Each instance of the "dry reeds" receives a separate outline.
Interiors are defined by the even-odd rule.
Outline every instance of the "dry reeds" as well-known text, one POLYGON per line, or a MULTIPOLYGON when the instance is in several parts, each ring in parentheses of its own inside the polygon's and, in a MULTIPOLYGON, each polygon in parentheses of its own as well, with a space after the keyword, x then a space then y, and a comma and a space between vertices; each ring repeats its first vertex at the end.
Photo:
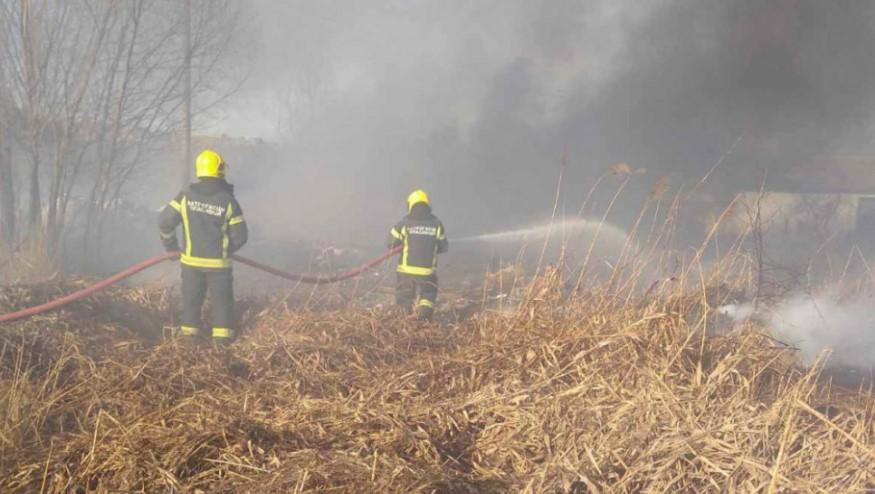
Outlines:
MULTIPOLYGON (((281 304, 249 315, 249 331, 232 347, 188 346, 172 341, 146 341, 127 327, 85 307, 6 328, 0 334, 0 490, 7 492, 360 492, 864 492, 875 487, 875 402, 870 392, 838 392, 819 379, 820 365, 808 371, 797 366, 794 354, 750 325, 704 339, 710 317, 702 299, 668 296, 623 306, 611 305, 598 294, 566 301, 552 273, 535 283, 536 300, 514 314, 482 312, 455 326, 420 326, 387 312, 352 309, 298 313, 281 304)), ((112 305, 115 299, 136 300, 159 320, 168 311, 162 293, 118 289, 94 303, 112 305)))
MULTIPOLYGON (((245 306, 243 337, 231 347, 191 346, 166 338, 163 328, 173 322, 165 290, 115 289, 67 310, 0 329, 0 492, 252 492, 545 493, 558 494, 664 492, 866 492, 875 489, 875 400, 870 389, 842 390, 821 375, 823 360, 810 369, 801 368, 793 349, 781 344, 756 325, 726 326, 713 309, 738 293, 749 292, 755 276, 740 237, 723 262, 707 265, 706 250, 718 230, 715 224, 705 243, 681 261, 671 247, 678 220, 679 197, 663 206, 664 184, 647 205, 653 210, 648 230, 643 210, 606 283, 597 288, 592 245, 577 274, 560 259, 529 279, 519 264, 491 273, 478 293, 442 295, 455 303, 440 309, 447 324, 421 326, 388 310, 357 308, 342 292, 310 293, 300 304, 284 298, 245 306), (633 248, 642 232, 644 249, 633 248)), ((0 311, 42 302, 71 287, 51 286, 0 289, 0 311)), ((373 307, 388 295, 356 286, 373 307)), ((618 165, 611 173, 623 174, 625 186, 632 168, 618 165)))

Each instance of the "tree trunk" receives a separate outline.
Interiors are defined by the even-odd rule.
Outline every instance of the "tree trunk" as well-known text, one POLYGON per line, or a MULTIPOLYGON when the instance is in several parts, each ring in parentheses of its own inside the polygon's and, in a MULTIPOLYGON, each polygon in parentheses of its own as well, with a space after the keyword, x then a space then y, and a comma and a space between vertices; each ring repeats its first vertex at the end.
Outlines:
POLYGON ((39 174, 39 152, 35 150, 32 155, 30 174, 29 201, 28 220, 28 225, 33 233, 37 233, 41 218, 41 204, 39 174))
POLYGON ((28 225, 32 234, 38 232, 38 228, 41 218, 40 189, 39 178, 40 150, 39 112, 37 102, 38 96, 37 83, 38 75, 33 27, 31 13, 31 0, 27 0, 22 5, 22 38, 24 82, 27 99, 27 127, 29 132, 31 165, 30 172, 28 216, 28 225))
POLYGON ((16 203, 11 160, 12 158, 10 150, 5 140, 6 136, 0 128, 0 236, 2 236, 2 241, 6 248, 11 252, 14 248, 16 232, 15 218, 16 214, 15 208, 16 203))
POLYGON ((48 254, 53 257, 58 253, 58 244, 60 240, 59 233, 64 219, 58 216, 58 207, 60 196, 62 176, 63 169, 60 164, 60 158, 58 158, 49 188, 48 205, 46 225, 47 244, 48 254))

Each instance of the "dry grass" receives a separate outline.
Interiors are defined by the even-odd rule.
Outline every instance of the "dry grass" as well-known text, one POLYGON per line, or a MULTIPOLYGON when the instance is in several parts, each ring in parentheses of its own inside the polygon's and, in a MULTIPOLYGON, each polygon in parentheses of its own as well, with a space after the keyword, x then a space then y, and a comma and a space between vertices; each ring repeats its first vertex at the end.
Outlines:
MULTIPOLYGON (((838 391, 819 379, 819 369, 799 369, 794 354, 751 326, 705 337, 713 322, 703 297, 667 295, 627 304, 601 293, 565 299, 555 272, 532 284, 533 299, 511 312, 482 312, 454 326, 419 326, 386 312, 352 309, 299 312, 278 303, 247 314, 248 333, 231 348, 192 347, 158 337, 169 310, 164 291, 119 289, 75 309, 1 329, 0 336, 0 492, 540 492, 864 492, 875 487, 875 402, 871 393, 838 391), (139 327, 119 316, 135 310, 139 327), (150 327, 155 337, 143 339, 142 332, 150 327)), ((0 298, 2 308, 29 304, 52 293, 8 288, 0 298)))
POLYGON ((44 235, 31 235, 13 249, 9 249, 4 246, 0 246, 0 279, 4 280, 5 285, 26 282, 41 282, 56 278, 58 274, 57 264, 48 251, 47 241, 44 235))

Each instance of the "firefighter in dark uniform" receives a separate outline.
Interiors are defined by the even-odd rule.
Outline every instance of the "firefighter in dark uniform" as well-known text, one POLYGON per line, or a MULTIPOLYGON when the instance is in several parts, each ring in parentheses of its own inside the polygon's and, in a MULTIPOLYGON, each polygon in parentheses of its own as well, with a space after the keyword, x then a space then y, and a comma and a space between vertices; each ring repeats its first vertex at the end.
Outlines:
POLYGON ((396 302, 408 314, 412 312, 415 300, 419 319, 431 321, 438 292, 437 255, 448 251, 448 242, 443 224, 432 212, 428 195, 422 190, 416 190, 408 196, 408 214, 390 231, 389 248, 402 247, 397 270, 396 302))
POLYGON ((229 342, 235 335, 233 327, 233 282, 230 256, 246 244, 248 233, 242 210, 233 193, 233 186, 225 180, 226 163, 216 151, 204 150, 196 158, 196 175, 199 180, 181 192, 161 211, 159 225, 162 240, 166 251, 180 251, 175 229, 181 224, 186 242, 180 256, 182 278, 182 296, 183 302, 181 336, 199 336, 202 328, 201 311, 208 290, 210 296, 212 336, 216 342, 229 342))

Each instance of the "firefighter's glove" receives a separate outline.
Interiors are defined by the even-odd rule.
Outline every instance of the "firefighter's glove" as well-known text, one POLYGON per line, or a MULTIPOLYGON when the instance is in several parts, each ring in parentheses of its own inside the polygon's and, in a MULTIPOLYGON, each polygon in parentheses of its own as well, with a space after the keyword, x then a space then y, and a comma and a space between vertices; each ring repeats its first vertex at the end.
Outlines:
POLYGON ((165 236, 162 232, 162 242, 164 246, 166 252, 173 252, 180 251, 179 243, 175 235, 171 236, 165 236))

